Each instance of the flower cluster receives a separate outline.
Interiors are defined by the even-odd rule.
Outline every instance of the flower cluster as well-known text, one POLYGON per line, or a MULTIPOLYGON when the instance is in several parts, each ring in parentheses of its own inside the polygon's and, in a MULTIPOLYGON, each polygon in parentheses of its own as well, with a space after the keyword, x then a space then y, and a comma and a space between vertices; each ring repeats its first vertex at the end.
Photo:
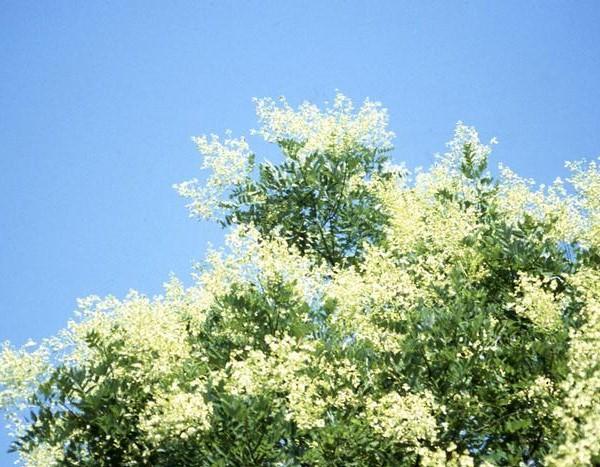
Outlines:
POLYGON ((581 241, 596 248, 600 247, 600 166, 596 161, 592 161, 587 164, 584 161, 567 163, 567 167, 571 169, 572 175, 571 181, 577 193, 574 202, 576 206, 584 215, 581 216, 581 221, 584 225, 581 241))
POLYGON ((413 446, 418 446, 424 441, 433 442, 436 438, 438 429, 435 414, 436 404, 432 394, 428 393, 402 395, 397 392, 390 392, 377 401, 367 401, 367 416, 375 431, 395 440, 413 446))
POLYGON ((252 169, 252 154, 247 143, 244 138, 233 138, 229 132, 222 143, 217 135, 201 136, 193 138, 198 150, 203 157, 202 168, 212 171, 207 180, 202 185, 196 178, 173 186, 180 195, 191 200, 188 205, 191 215, 207 219, 215 218, 220 214, 221 204, 227 191, 231 186, 241 182, 248 177, 252 169))
POLYGON ((539 279, 520 272, 515 293, 516 303, 511 305, 517 314, 529 320, 539 329, 546 332, 553 332, 562 326, 562 311, 563 307, 553 291, 557 289, 557 279, 552 279, 543 281, 539 279))
POLYGON ((270 98, 256 99, 256 111, 261 127, 254 132, 269 142, 276 143, 284 141, 293 141, 302 145, 298 158, 302 161, 309 155, 316 152, 327 153, 339 153, 353 146, 359 146, 369 150, 385 151, 391 149, 394 135, 388 128, 388 112, 377 102, 366 100, 356 113, 352 101, 341 93, 337 93, 331 106, 322 111, 315 105, 308 102, 302 103, 295 111, 283 97, 279 103, 270 98))
POLYGON ((206 403, 201 387, 196 386, 193 393, 180 392, 176 384, 174 387, 148 404, 146 411, 143 416, 140 426, 150 440, 159 445, 165 439, 176 437, 187 439, 209 429, 212 412, 212 406, 206 403))
POLYGON ((597 399, 600 392, 600 358, 598 350, 600 346, 600 274, 598 270, 583 269, 569 279, 582 294, 584 306, 582 313, 586 320, 585 324, 579 329, 571 331, 572 346, 569 352, 569 375, 562 385, 566 398, 556 410, 564 438, 555 451, 547 460, 548 465, 559 467, 578 465, 592 465, 594 460, 600 453, 600 404, 597 399))

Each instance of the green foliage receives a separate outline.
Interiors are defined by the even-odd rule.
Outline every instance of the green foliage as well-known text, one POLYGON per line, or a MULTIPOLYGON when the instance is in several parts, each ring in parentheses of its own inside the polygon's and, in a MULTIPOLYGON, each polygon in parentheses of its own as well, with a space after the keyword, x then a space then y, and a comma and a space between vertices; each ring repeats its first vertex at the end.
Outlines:
POLYGON ((19 353, 6 346, 0 361, 0 400, 18 427, 13 446, 27 465, 104 466, 427 466, 600 465, 600 359, 600 266, 595 193, 600 193, 600 177, 593 163, 586 172, 578 165, 574 196, 555 188, 535 192, 510 172, 494 180, 487 170, 490 147, 481 144, 474 130, 459 124, 448 152, 428 171, 411 180, 406 172, 388 169, 386 119, 379 106, 367 102, 356 115, 344 97, 337 96, 333 109, 317 115, 311 106, 277 109, 271 101, 259 105, 259 114, 266 126, 260 133, 283 151, 282 164, 260 163, 256 180, 244 171, 253 164, 244 140, 198 140, 213 170, 232 178, 230 184, 212 177, 203 191, 179 187, 185 196, 197 198, 191 207, 204 215, 206 196, 224 195, 207 203, 222 211, 221 224, 235 227, 228 240, 232 253, 211 252, 207 266, 188 290, 175 280, 167 284, 166 296, 150 301, 136 294, 124 300, 84 301, 83 318, 32 353, 19 353), (231 166, 244 168, 234 177, 231 166))
POLYGON ((261 163, 258 169, 258 180, 248 179, 242 184, 235 186, 231 195, 231 203, 223 225, 252 224, 265 236, 276 230, 280 231, 289 243, 295 246, 303 253, 311 253, 333 265, 342 264, 356 264, 360 259, 365 243, 376 244, 382 242, 386 216, 380 208, 378 199, 362 184, 350 183, 355 178, 375 177, 390 178, 394 175, 384 171, 385 165, 388 161, 384 151, 372 150, 361 147, 352 147, 340 154, 334 150, 325 153, 315 152, 300 160, 298 154, 303 144, 289 140, 278 142, 285 159, 281 164, 261 163))

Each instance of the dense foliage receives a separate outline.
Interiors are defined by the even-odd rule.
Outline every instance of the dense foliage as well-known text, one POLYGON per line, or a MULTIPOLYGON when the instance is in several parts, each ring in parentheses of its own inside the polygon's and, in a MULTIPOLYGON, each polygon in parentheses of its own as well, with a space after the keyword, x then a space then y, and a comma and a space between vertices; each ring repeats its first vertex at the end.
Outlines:
POLYGON ((549 187, 538 187, 502 166, 494 180, 487 169, 491 146, 480 143, 476 130, 459 123, 447 150, 429 170, 414 173, 389 163, 392 134, 387 128, 387 113, 379 104, 367 101, 357 111, 342 94, 324 111, 307 102, 295 110, 284 101, 257 100, 258 135, 281 148, 282 162, 257 164, 245 139, 204 137, 194 139, 210 174, 203 184, 195 180, 176 185, 195 216, 214 219, 229 228, 225 249, 211 251, 188 289, 174 277, 165 286, 165 295, 151 299, 135 293, 124 299, 90 297, 80 301, 79 315, 56 337, 17 350, 5 344, 0 357, 0 401, 15 436, 13 447, 28 466, 285 466, 600 465, 600 167, 594 162, 571 163, 570 189, 559 180, 549 187))

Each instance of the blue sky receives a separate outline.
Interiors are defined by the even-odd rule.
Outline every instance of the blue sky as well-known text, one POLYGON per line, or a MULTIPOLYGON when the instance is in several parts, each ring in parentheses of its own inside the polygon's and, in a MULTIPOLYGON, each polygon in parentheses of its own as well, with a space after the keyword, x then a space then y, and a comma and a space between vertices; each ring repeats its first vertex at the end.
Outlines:
MULTIPOLYGON (((131 288, 156 295, 171 271, 187 280, 192 261, 202 259, 208 241, 219 244, 223 233, 215 226, 190 220, 171 184, 197 176, 200 160, 189 137, 207 132, 246 134, 255 124, 252 96, 287 96, 290 102, 330 100, 337 88, 359 102, 366 97, 382 101, 389 109, 396 138, 395 162, 427 166, 449 138, 457 119, 476 126, 484 138, 499 137, 492 162, 503 161, 521 174, 546 182, 566 174, 562 161, 600 156, 600 2, 516 1, 212 1, 68 1, 38 2, 0 0, 0 341, 8 339, 16 344, 54 334, 71 317, 76 298, 92 294, 122 296, 131 288)), ((9 465, 12 458, 0 453, 0 465, 9 465)))

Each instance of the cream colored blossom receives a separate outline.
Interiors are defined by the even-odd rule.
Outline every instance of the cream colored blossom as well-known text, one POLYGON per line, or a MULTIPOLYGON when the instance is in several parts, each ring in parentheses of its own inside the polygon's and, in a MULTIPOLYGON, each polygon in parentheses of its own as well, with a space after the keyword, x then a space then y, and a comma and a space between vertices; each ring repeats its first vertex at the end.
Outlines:
POLYGON ((318 384, 310 378, 306 376, 298 376, 289 382, 289 386, 287 400, 287 411, 286 418, 295 421, 299 428, 303 430, 309 430, 325 426, 325 421, 323 418, 326 403, 318 392, 318 384))
POLYGON ((261 350, 254 350, 247 353, 246 358, 240 359, 235 357, 228 362, 224 372, 219 378, 226 380, 225 390, 234 395, 255 395, 267 389, 267 385, 273 383, 271 376, 272 369, 268 366, 272 363, 267 360, 267 356, 261 350))
POLYGON ((539 329, 545 332, 552 332, 557 330, 562 326, 562 322, 561 318, 562 314, 563 302, 555 297, 554 293, 544 288, 546 287, 550 288, 550 284, 557 279, 552 279, 549 281, 543 281, 537 278, 524 273, 519 273, 519 277, 516 283, 515 303, 511 305, 517 314, 529 320, 539 329))
POLYGON ((122 341, 123 345, 119 349, 120 354, 135 357, 138 362, 133 369, 138 373, 135 377, 142 380, 159 378, 174 371, 180 363, 190 356, 191 347, 185 338, 186 332, 186 323, 183 317, 182 310, 167 300, 157 299, 153 301, 132 291, 124 301, 118 301, 111 297, 104 301, 94 298, 82 303, 84 320, 69 323, 70 334, 76 345, 74 352, 81 364, 94 359, 96 350, 88 348, 87 337, 90 332, 95 332, 103 339, 104 343, 122 341))
POLYGON ((356 113, 350 99, 338 92, 335 97, 333 104, 322 111, 315 105, 307 102, 302 103, 295 111, 283 97, 279 103, 270 98, 256 99, 256 111, 261 127, 254 133, 263 137, 266 141, 276 143, 289 140, 299 143, 303 146, 297 155, 300 162, 304 161, 308 155, 319 152, 338 153, 354 146, 359 146, 371 150, 389 150, 392 146, 393 133, 387 129, 388 121, 387 111, 379 103, 366 100, 356 113))
POLYGON ((578 207, 574 197, 568 194, 562 180, 558 177, 548 188, 543 185, 537 186, 533 179, 526 179, 519 176, 506 166, 499 164, 500 178, 497 199, 499 208, 504 212, 509 223, 515 225, 524 220, 527 214, 540 222, 551 223, 552 227, 545 234, 557 242, 563 241, 570 242, 581 241, 584 230, 585 218, 578 207))
POLYGON ((160 443, 163 439, 174 437, 186 439, 209 429, 211 424, 212 406, 206 402, 201 387, 196 387, 196 393, 179 392, 177 385, 162 394, 158 394, 154 400, 150 402, 140 422, 140 426, 150 441, 160 443))
POLYGON ((584 233, 581 240, 585 246, 592 245, 600 249, 600 165, 597 161, 592 161, 586 164, 585 161, 567 163, 567 167, 571 170, 572 174, 570 181, 573 185, 577 193, 575 203, 581 212, 583 220, 581 221, 584 225, 584 233))
MULTIPOLYGON (((34 408, 31 404, 31 397, 36 391, 38 385, 46 380, 51 370, 50 349, 45 345, 31 346, 35 348, 14 349, 6 342, 0 348, 0 414, 3 413, 9 434, 14 437, 23 435, 28 427, 22 416, 25 411, 34 408)), ((40 450, 38 455, 42 456, 44 450, 40 450)), ((33 459, 38 457, 34 455, 33 459)))
POLYGON ((395 353, 400 352, 403 339, 401 335, 386 330, 381 324, 387 322, 398 322, 403 320, 405 316, 424 295, 423 291, 418 288, 407 268, 397 264, 389 253, 377 248, 367 248, 363 262, 359 267, 343 269, 337 272, 327 288, 327 296, 336 301, 337 307, 331 319, 333 325, 354 339, 368 341, 378 349, 395 353))
POLYGON ((417 446, 424 441, 432 442, 436 440, 438 430, 434 413, 437 408, 434 398, 429 392, 402 395, 397 392, 390 392, 377 401, 368 401, 367 406, 367 417, 374 430, 383 436, 407 444, 417 446))
POLYGON ((372 185, 372 190, 381 201, 383 208, 390 217, 387 230, 388 252, 400 256, 412 253, 420 253, 421 272, 411 271, 412 277, 425 276, 434 283, 442 283, 446 281, 445 272, 450 264, 460 265, 464 270, 466 277, 476 282, 488 274, 483 263, 481 253, 465 244, 465 239, 471 236, 477 235, 480 224, 477 210, 475 206, 473 187, 466 183, 444 164, 438 164, 429 172, 420 172, 417 176, 413 187, 405 183, 387 182, 372 185), (460 189, 464 197, 471 201, 472 206, 466 208, 456 200, 440 200, 439 193, 446 189, 455 192, 460 189))
POLYGON ((319 393, 320 381, 307 376, 307 370, 317 364, 313 359, 315 348, 314 343, 300 341, 289 336, 278 337, 268 336, 265 339, 270 351, 268 355, 259 350, 250 350, 246 352, 237 352, 233 354, 224 371, 220 372, 216 379, 223 381, 226 391, 237 396, 280 393, 286 394, 285 410, 287 418, 296 422, 300 429, 310 429, 324 426, 323 413, 326 406, 324 399, 319 393))
POLYGON ((438 156, 442 166, 449 170, 452 175, 456 176, 460 175, 460 166, 464 159, 464 152, 465 146, 469 146, 472 151, 472 162, 476 165, 480 164, 486 161, 491 151, 491 144, 497 144, 497 140, 493 138, 488 146, 480 142, 479 134, 475 128, 464 124, 462 121, 458 121, 455 127, 453 138, 446 144, 448 151, 443 154, 438 156))
POLYGON ((224 195, 230 187, 240 183, 249 175, 252 169, 251 159, 252 155, 249 147, 244 138, 236 139, 232 137, 229 131, 222 143, 217 135, 195 137, 194 141, 203 158, 202 168, 210 170, 211 174, 201 186, 196 178, 173 186, 180 195, 191 200, 187 206, 190 210, 190 215, 208 219, 218 217, 220 213, 220 204, 223 200, 224 195))
POLYGON ((271 284, 282 281, 293 286, 298 298, 310 305, 314 305, 320 301, 323 294, 323 278, 328 271, 326 265, 315 264, 311 258, 301 255, 297 249, 290 245, 276 232, 268 238, 262 237, 256 229, 250 226, 239 226, 226 236, 226 243, 229 253, 224 250, 209 250, 206 265, 196 276, 198 285, 204 292, 205 307, 209 307, 215 298, 226 294, 231 286, 235 284, 251 283, 263 290, 271 284))
MULTIPOLYGON (((467 451, 461 453, 455 451, 456 447, 453 442, 446 450, 442 449, 430 449, 423 447, 418 448, 416 451, 420 456, 420 464, 424 467, 473 467, 475 464, 473 457, 471 457, 467 451)), ((482 467, 496 467, 496 466, 485 461, 479 464, 482 467)))
POLYGON ((563 402, 557 409, 555 415, 559 418, 564 439, 546 459, 547 465, 557 467, 592 465, 592 459, 600 455, 600 374, 600 272, 588 269, 583 269, 570 278, 569 282, 581 292, 584 305, 582 312, 585 323, 581 328, 571 331, 571 347, 569 351, 569 374, 562 384, 562 388, 566 396, 563 402))
POLYGON ((63 465, 64 452, 61 446, 57 446, 46 443, 43 443, 32 448, 31 452, 26 452, 20 453, 20 462, 22 462, 25 467, 57 467, 63 465))
POLYGON ((0 349, 0 409, 4 408, 16 403, 24 407, 25 401, 47 373, 50 367, 49 352, 45 346, 40 346, 31 352, 25 349, 15 349, 10 347, 8 343, 4 343, 0 349))

